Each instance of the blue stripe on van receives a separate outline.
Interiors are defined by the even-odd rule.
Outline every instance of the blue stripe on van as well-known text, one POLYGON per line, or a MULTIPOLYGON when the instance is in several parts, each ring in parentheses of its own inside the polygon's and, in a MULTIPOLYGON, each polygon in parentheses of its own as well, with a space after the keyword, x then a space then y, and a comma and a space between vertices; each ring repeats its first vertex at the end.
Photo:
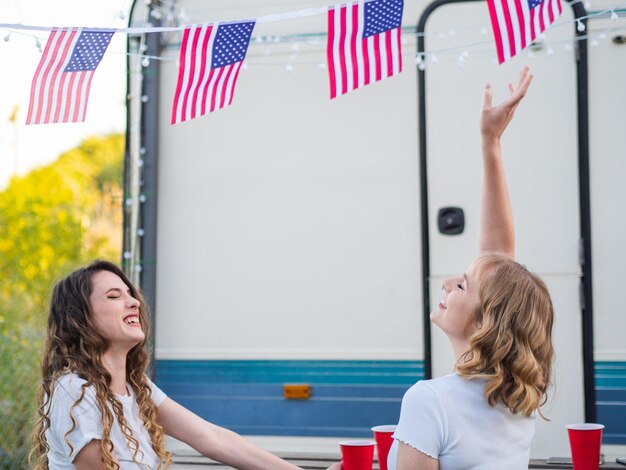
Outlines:
POLYGON ((157 360, 154 381, 173 399, 210 421, 243 434, 268 435, 371 437, 370 427, 379 424, 394 424, 398 420, 401 401, 405 391, 413 384, 424 377, 423 361, 215 361, 157 360), (287 400, 283 398, 283 384, 309 383, 313 394, 309 400, 287 400))
POLYGON ((596 401, 597 421, 605 425, 603 433, 603 443, 608 444, 617 444, 622 445, 626 444, 626 362, 608 362, 604 361, 594 363, 595 371, 595 381, 596 401))
MULTIPOLYGON (((403 393, 415 382, 424 378, 423 361, 235 361, 157 360, 156 365, 156 383, 171 397, 206 419, 244 434, 311 436, 342 436, 365 437, 371 435, 370 426, 397 422, 403 393), (284 400, 282 386, 289 383, 306 383, 312 386, 311 400, 284 400)), ((605 425, 602 441, 606 444, 626 444, 626 362, 595 362, 597 421, 605 425)))

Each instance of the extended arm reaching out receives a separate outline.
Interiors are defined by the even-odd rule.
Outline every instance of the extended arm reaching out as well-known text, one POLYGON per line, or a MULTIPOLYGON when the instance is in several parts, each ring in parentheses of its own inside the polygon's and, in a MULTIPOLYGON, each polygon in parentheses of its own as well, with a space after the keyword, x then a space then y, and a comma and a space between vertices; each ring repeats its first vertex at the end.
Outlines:
POLYGON ((493 92, 490 83, 485 87, 480 126, 482 142, 483 164, 483 176, 480 219, 479 236, 479 254, 498 253, 513 258, 515 250, 515 239, 512 212, 502 158, 500 140, 505 130, 513 118, 515 110, 525 95, 533 77, 526 66, 521 72, 517 87, 509 83, 510 96, 499 105, 492 106, 493 92))
MULTIPOLYGON (((298 467, 287 462, 255 445, 241 436, 224 428, 211 424, 167 397, 158 409, 158 423, 163 426, 167 434, 186 443, 203 455, 236 468, 244 470, 302 470, 298 467)), ((341 470, 341 463, 335 463, 327 470, 341 470)))

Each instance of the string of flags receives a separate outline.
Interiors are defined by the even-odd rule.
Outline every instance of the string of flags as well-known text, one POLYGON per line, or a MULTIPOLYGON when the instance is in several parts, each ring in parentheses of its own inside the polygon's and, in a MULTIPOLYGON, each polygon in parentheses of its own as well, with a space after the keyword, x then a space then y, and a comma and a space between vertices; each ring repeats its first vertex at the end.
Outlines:
MULTIPOLYGON (((328 22, 326 55, 331 99, 375 82, 402 73, 402 43, 400 39, 404 0, 357 0, 350 3, 334 5, 324 9, 328 22)), ((192 25, 185 28, 180 48, 179 71, 172 107, 171 125, 199 117, 232 104, 238 76, 244 62, 256 20, 192 25)), ((48 39, 32 82, 27 124, 83 122, 85 118, 91 81, 114 33, 121 30, 103 30, 76 28, 52 28, 52 33, 48 39)), ((561 0, 488 0, 488 4, 499 64, 505 62, 523 50, 542 34, 562 13, 561 0)), ((177 28, 152 28, 160 30, 180 30, 177 28)))

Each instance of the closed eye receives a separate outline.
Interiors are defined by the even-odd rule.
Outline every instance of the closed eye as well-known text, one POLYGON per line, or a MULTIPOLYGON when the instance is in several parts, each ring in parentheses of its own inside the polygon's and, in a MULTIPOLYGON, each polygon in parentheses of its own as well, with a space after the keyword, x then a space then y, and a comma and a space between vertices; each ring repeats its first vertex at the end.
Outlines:
POLYGON ((460 289, 464 291, 465 289, 465 288, 462 283, 458 283, 457 286, 460 289))

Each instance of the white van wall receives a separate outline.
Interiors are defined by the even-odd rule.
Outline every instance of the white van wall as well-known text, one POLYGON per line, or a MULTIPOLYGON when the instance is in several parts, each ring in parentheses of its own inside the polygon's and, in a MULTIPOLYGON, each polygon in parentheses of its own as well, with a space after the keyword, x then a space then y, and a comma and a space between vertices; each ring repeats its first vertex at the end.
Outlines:
MULTIPOLYGON (((417 139, 417 83, 410 56, 403 74, 330 102, 327 72, 318 65, 325 62, 325 14, 277 23, 259 24, 252 35, 314 32, 313 45, 301 40, 297 54, 290 44, 252 44, 248 56, 249 68, 240 74, 232 107, 186 123, 170 126, 168 121, 177 73, 177 47, 168 51, 169 61, 162 64, 158 231, 157 358, 236 359, 423 359, 420 298, 419 209, 417 139), (284 70, 292 55, 297 55, 292 74, 284 70)), ((228 3, 226 12, 192 3, 185 7, 192 21, 238 17, 240 6, 247 16, 294 10, 293 1, 261 7, 251 2, 228 3)), ((308 2, 294 7, 301 8, 324 2, 308 2)), ((407 43, 407 52, 415 47, 407 43)))

